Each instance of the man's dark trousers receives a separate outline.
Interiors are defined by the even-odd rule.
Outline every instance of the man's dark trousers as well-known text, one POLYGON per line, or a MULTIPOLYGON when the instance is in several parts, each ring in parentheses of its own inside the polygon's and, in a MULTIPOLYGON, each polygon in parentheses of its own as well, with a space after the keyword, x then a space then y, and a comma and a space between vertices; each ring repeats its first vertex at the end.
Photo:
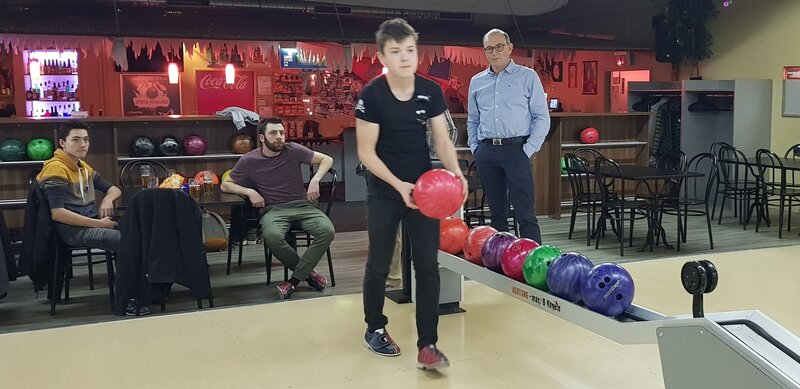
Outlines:
POLYGON ((515 216, 520 227, 520 237, 532 239, 542 245, 540 228, 535 214, 534 201, 534 186, 529 159, 522 148, 523 144, 499 145, 492 145, 481 142, 474 153, 478 174, 489 205, 491 216, 491 226, 499 231, 508 231, 508 200, 509 196, 514 209, 515 216))

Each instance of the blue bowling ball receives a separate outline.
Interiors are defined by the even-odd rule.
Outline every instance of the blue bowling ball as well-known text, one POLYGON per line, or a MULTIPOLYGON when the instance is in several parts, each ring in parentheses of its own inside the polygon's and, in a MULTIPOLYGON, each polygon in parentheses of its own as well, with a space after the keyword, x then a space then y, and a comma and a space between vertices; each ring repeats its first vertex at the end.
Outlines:
POLYGON ((579 253, 573 252, 569 252, 559 255, 551 264, 547 271, 547 284, 551 293, 557 296, 577 304, 582 300, 581 291, 581 285, 585 282, 589 272, 593 268, 593 263, 585 256, 579 253))
POLYGON ((603 263, 592 268, 581 288, 581 293, 585 306, 594 311, 607 316, 616 316, 624 312, 631 304, 633 300, 635 291, 633 279, 629 273, 622 267, 616 264, 608 263, 603 263))

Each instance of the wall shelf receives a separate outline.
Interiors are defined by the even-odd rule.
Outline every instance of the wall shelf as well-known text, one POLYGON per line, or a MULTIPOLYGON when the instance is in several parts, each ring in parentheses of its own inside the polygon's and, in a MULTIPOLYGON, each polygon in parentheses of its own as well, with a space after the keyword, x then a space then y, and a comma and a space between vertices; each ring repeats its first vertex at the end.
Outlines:
POLYGON ((645 141, 621 141, 617 142, 600 142, 593 144, 571 143, 564 143, 560 146, 565 149, 569 149, 585 147, 590 148, 603 148, 622 147, 633 146, 646 145, 649 143, 645 141))
POLYGON ((218 154, 191 155, 171 156, 162 156, 140 157, 120 157, 116 159, 120 162, 125 162, 143 160, 181 160, 192 159, 196 160, 229 159, 238 159, 244 154, 223 154, 218 154))
POLYGON ((45 162, 43 161, 2 161, 1 163, 0 161, 0 166, 32 166, 41 165, 45 162))

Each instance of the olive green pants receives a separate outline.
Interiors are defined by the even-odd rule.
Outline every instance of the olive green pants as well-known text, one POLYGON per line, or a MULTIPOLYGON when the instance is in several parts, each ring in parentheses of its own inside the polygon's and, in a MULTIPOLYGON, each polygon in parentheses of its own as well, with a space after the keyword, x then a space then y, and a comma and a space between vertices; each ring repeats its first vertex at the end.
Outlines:
POLYGON ((314 269, 329 247, 335 236, 335 229, 329 218, 310 201, 294 201, 287 203, 275 205, 267 208, 260 221, 264 242, 271 251, 285 266, 294 271, 292 277, 304 281, 314 269), (309 232, 314 238, 311 244, 301 258, 293 247, 286 241, 286 234, 291 228, 309 232))

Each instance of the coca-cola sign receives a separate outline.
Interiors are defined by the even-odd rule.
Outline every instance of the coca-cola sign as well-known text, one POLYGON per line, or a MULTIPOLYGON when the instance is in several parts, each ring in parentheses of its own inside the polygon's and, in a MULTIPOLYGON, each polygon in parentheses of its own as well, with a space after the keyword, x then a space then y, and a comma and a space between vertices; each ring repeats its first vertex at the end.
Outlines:
POLYGON ((218 89, 241 90, 246 90, 252 81, 252 77, 251 74, 236 74, 235 81, 232 85, 225 82, 225 77, 224 73, 220 76, 213 74, 207 74, 203 75, 199 82, 198 87, 200 89, 218 89))
POLYGON ((212 115, 221 110, 233 106, 255 111, 255 97, 254 72, 237 69, 234 84, 226 84, 224 70, 196 70, 197 89, 196 90, 198 110, 198 114, 205 115, 212 115))

